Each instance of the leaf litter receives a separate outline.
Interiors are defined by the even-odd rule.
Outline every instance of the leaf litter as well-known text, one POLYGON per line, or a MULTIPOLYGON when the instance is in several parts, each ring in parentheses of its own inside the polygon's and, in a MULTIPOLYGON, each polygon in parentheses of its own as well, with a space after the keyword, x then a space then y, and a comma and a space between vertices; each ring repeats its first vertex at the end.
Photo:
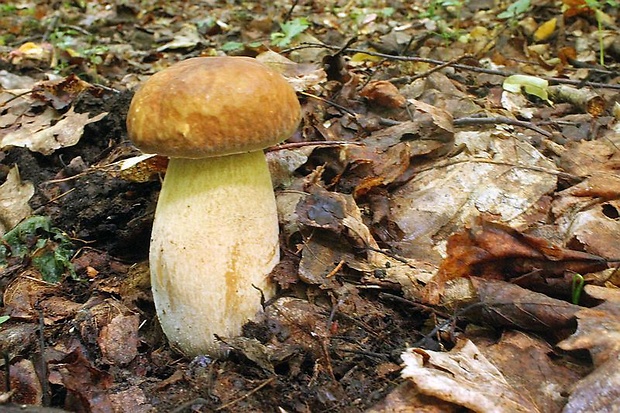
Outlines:
POLYGON ((471 0, 455 2, 297 4, 146 2, 139 8, 120 2, 52 5, 10 2, 0 9, 0 86, 1 191, 0 220, 4 233, 0 283, 3 295, 0 346, 4 355, 2 377, 12 384, 0 396, 8 410, 8 402, 75 411, 253 411, 306 412, 330 410, 352 412, 423 411, 611 411, 618 398, 617 334, 618 240, 618 59, 617 2, 564 1, 562 8, 523 0, 504 7, 471 0), (185 359, 169 347, 157 323, 150 291, 147 257, 150 228, 166 159, 137 152, 126 139, 125 116, 133 91, 144 79, 180 59, 223 54, 253 56, 279 70, 294 86, 302 104, 302 126, 287 142, 268 151, 281 225, 282 260, 271 275, 281 288, 278 298, 266 304, 264 318, 247 323, 242 337, 220 337, 231 351, 227 360, 185 359))

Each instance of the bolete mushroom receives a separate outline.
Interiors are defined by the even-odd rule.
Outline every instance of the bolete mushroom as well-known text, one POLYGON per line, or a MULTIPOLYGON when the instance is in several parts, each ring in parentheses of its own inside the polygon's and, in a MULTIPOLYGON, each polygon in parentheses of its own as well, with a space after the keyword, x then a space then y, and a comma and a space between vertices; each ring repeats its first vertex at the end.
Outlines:
POLYGON ((274 286, 267 276, 279 260, 278 225, 276 204, 271 180, 263 149, 282 141, 294 132, 300 121, 300 107, 294 90, 281 75, 253 59, 244 57, 200 57, 182 61, 150 77, 134 95, 127 116, 128 136, 138 148, 147 153, 156 153, 170 157, 155 213, 149 256, 153 296, 160 323, 172 346, 189 356, 204 354, 220 358, 223 354, 215 336, 229 337, 241 334, 242 325, 262 311, 261 293, 268 299, 274 294, 274 286))

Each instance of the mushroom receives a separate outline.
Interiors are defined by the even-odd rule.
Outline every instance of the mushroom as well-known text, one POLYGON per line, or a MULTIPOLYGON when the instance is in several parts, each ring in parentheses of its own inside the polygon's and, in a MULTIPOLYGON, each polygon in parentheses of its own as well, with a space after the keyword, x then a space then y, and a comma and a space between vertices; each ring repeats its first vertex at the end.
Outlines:
POLYGON ((171 345, 189 356, 204 354, 220 358, 225 354, 214 336, 231 337, 241 334, 242 325, 262 312, 262 298, 272 298, 275 288, 268 275, 279 260, 278 219, 272 184, 263 149, 287 139, 296 129, 300 120, 300 106, 294 90, 283 77, 252 58, 242 57, 198 57, 177 63, 149 78, 133 97, 127 117, 128 134, 133 143, 144 152, 161 154, 170 157, 155 213, 149 256, 153 297, 160 324, 171 345))

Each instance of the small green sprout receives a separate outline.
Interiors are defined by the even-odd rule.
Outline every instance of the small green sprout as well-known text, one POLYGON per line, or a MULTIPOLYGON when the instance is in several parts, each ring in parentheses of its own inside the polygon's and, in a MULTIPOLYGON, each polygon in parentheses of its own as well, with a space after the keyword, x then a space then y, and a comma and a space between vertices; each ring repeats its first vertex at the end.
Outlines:
POLYGON ((572 286, 571 290, 572 296, 572 303, 578 306, 580 299, 581 295, 583 291, 585 282, 584 277, 580 274, 574 272, 572 279, 572 286))

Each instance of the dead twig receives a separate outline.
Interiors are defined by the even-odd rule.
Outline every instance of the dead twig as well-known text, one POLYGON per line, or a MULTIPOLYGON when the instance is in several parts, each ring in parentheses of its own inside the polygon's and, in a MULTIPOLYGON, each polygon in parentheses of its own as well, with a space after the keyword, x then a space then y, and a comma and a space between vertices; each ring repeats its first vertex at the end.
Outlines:
POLYGON ((51 402, 51 392, 49 383, 48 376, 47 364, 45 356, 45 351, 44 322, 44 318, 43 311, 39 308, 37 308, 38 314, 38 320, 39 324, 38 333, 38 342, 40 355, 39 368, 39 373, 41 374, 40 381, 41 385, 42 401, 43 406, 50 406, 51 402))
POLYGON ((173 410, 172 409, 171 413, 181 413, 187 409, 195 405, 205 405, 209 403, 209 401, 203 398, 197 398, 185 403, 184 403, 173 410))
POLYGON ((247 393, 215 409, 215 411, 220 411, 230 407, 231 406, 239 402, 255 393, 275 380, 275 377, 271 377, 266 380, 258 386, 247 393))
POLYGON ((459 62, 465 59, 473 57, 473 56, 469 54, 465 54, 456 58, 438 65, 433 68, 426 71, 418 74, 414 76, 409 76, 402 78, 391 79, 391 81, 397 83, 406 78, 406 83, 410 83, 420 78, 426 77, 433 73, 438 71, 444 68, 456 65, 459 62))
POLYGON ((417 173, 432 170, 438 168, 444 168, 458 164, 469 163, 483 163, 516 168, 555 175, 562 178, 570 180, 575 180, 579 181, 585 178, 579 176, 560 171, 554 170, 547 168, 530 165, 521 165, 514 163, 475 158, 474 159, 452 160, 417 170, 417 173))
MULTIPOLYGON (((418 62, 439 65, 444 65, 450 62, 434 59, 409 56, 400 56, 381 53, 373 51, 354 48, 349 48, 348 51, 354 53, 363 53, 368 55, 392 60, 418 62)), ((561 78, 542 76, 537 77, 544 79, 553 84, 567 84, 581 87, 586 86, 594 88, 620 90, 620 84, 611 84, 607 83, 591 82, 561 78)), ((456 63, 449 66, 456 68, 472 72, 483 73, 508 77, 519 73, 473 66, 456 63)), ((290 49, 288 51, 306 48, 324 48, 332 50, 337 50, 341 47, 318 43, 303 43, 295 48, 290 49)))
POLYGON ((274 152, 276 151, 294 149, 309 146, 331 146, 352 145, 364 146, 364 142, 345 141, 309 141, 307 142, 296 142, 286 143, 270 147, 265 150, 265 152, 274 152))
POLYGON ((320 101, 321 101, 330 105, 354 117, 358 116, 355 112, 345 107, 327 99, 318 96, 305 92, 298 92, 303 96, 309 97, 320 101))
POLYGON ((472 125, 504 124, 521 127, 532 130, 548 138, 552 137, 553 134, 537 126, 531 122, 517 120, 503 116, 499 116, 495 117, 465 117, 454 119, 453 126, 460 127, 472 125))

